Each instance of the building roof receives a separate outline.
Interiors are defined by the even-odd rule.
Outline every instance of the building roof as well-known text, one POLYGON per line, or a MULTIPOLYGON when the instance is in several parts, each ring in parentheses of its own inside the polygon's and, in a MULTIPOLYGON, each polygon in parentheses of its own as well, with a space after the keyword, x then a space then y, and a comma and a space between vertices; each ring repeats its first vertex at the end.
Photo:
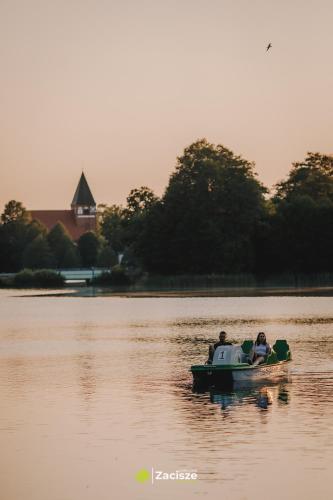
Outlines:
POLYGON ((82 172, 78 185, 75 192, 71 206, 79 205, 88 206, 96 206, 96 204, 91 192, 89 186, 85 177, 84 173, 82 172))
POLYGON ((31 214, 32 219, 36 219, 46 226, 48 230, 51 230, 59 221, 64 225, 70 236, 74 241, 77 241, 81 235, 90 230, 95 231, 96 229, 96 217, 87 218, 82 224, 77 224, 73 210, 32 210, 28 212, 31 214))

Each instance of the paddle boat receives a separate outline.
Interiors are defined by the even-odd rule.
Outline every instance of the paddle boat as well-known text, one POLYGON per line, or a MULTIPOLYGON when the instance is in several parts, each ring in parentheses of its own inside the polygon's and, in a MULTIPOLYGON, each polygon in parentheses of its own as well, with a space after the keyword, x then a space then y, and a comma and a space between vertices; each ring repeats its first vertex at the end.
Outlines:
POLYGON ((211 364, 197 365, 190 366, 193 377, 193 383, 195 388, 218 386, 229 386, 235 383, 250 383, 260 381, 280 379, 288 377, 289 363, 291 360, 291 354, 287 340, 277 340, 274 345, 271 352, 264 363, 258 364, 249 364, 249 354, 253 346, 253 340, 246 340, 241 344, 218 346, 215 350, 213 359, 211 364))

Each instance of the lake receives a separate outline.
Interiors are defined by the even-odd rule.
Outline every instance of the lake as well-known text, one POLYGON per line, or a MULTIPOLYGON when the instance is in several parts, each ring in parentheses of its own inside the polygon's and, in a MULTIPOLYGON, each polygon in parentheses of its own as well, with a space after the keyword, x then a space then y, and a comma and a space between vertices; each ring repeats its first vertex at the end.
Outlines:
POLYGON ((0 290, 0 389, 1 393, 0 436, 1 449, 0 470, 1 500, 45 500, 178 499, 187 500, 212 496, 224 499, 322 499, 332 499, 333 427, 333 297, 317 296, 265 297, 167 297, 65 296, 32 291, 0 290), (215 342, 222 327, 235 342, 255 337, 258 331, 265 331, 271 345, 278 338, 286 338, 293 353, 290 379, 279 383, 226 392, 209 392, 198 394, 192 391, 190 365, 206 361, 209 342, 215 342), (197 475, 188 480, 161 479, 157 476, 186 470, 197 475))

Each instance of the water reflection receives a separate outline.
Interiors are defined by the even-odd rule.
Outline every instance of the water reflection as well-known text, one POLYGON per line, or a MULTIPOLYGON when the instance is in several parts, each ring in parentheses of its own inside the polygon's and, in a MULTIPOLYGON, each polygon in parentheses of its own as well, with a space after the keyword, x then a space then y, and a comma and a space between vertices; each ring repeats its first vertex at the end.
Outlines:
POLYGON ((275 426, 277 415, 283 420, 288 415, 292 400, 291 395, 291 380, 285 379, 278 382, 261 382, 248 386, 235 385, 231 388, 225 389, 214 389, 199 392, 193 390, 192 384, 180 382, 174 384, 175 405, 174 409, 186 428, 191 429, 191 435, 196 443, 202 443, 199 448, 208 450, 215 449, 216 439, 225 446, 234 446, 235 442, 244 440, 249 443, 260 434, 258 424, 265 424, 274 441, 275 431, 272 431, 271 425, 275 426), (248 435, 248 428, 253 428, 253 432, 248 435))
POLYGON ((217 391, 210 391, 210 401, 215 404, 219 404, 222 410, 226 410, 232 407, 242 406, 250 404, 256 406, 262 410, 268 410, 271 405, 276 401, 280 401, 286 404, 289 404, 289 393, 286 383, 280 384, 276 387, 267 385, 255 388, 250 388, 243 390, 223 391, 225 392, 217 391))
POLYGON ((218 391, 220 392, 212 391, 210 393, 210 401, 221 406, 222 410, 226 410, 231 407, 248 405, 249 404, 254 405, 263 410, 268 410, 271 405, 276 401, 280 401, 286 404, 289 404, 289 393, 286 384, 282 384, 275 388, 267 385, 254 389, 228 391, 224 392, 218 391))

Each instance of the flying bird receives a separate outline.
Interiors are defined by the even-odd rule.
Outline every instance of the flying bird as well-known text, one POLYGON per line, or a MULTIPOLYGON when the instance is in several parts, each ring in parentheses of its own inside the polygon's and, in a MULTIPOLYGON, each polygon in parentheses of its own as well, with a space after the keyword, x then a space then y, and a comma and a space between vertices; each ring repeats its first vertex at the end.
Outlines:
POLYGON ((273 44, 269 43, 266 49, 266 53, 272 46, 272 45, 273 44))

